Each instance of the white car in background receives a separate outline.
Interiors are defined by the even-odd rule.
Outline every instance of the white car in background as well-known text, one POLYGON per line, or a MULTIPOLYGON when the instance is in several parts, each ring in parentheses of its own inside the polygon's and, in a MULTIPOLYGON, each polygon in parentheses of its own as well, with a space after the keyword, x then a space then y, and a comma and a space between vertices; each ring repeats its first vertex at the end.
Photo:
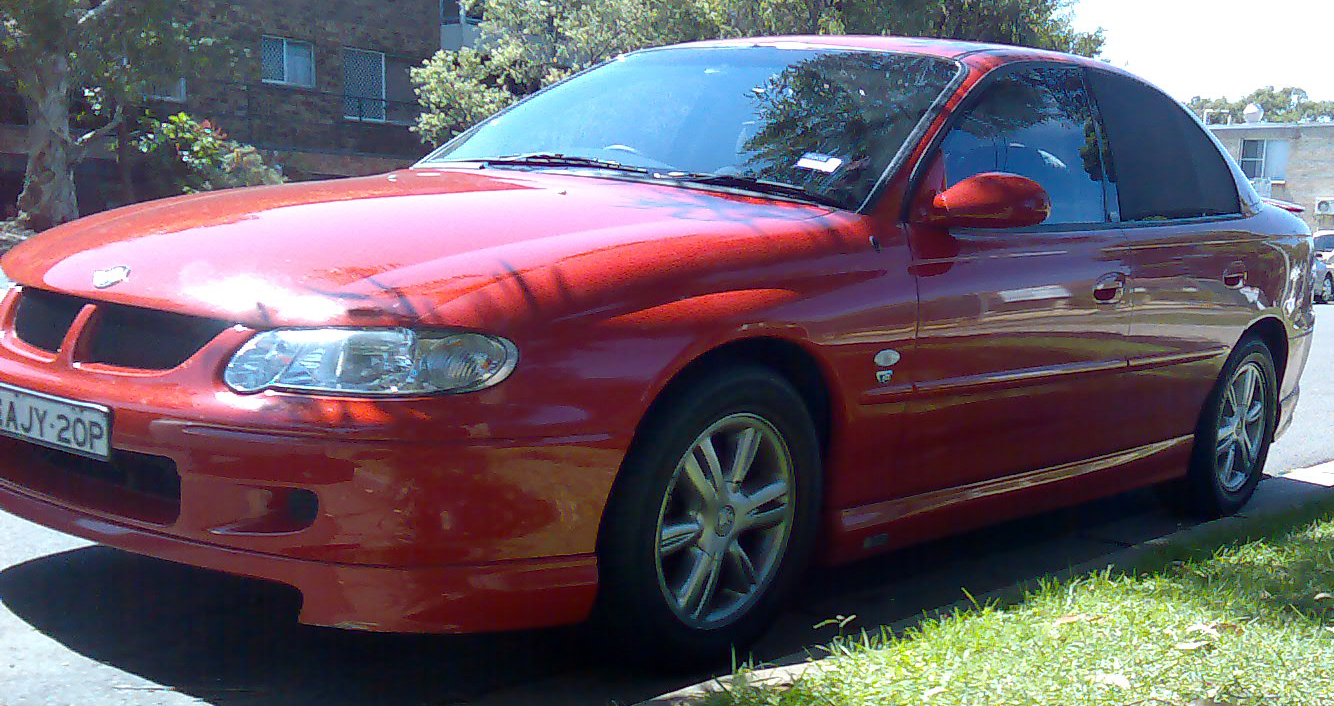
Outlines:
POLYGON ((1334 230, 1323 230, 1315 233, 1313 237, 1315 254, 1312 276, 1314 301, 1318 303, 1329 303, 1334 302, 1334 273, 1330 269, 1331 261, 1334 257, 1334 230))

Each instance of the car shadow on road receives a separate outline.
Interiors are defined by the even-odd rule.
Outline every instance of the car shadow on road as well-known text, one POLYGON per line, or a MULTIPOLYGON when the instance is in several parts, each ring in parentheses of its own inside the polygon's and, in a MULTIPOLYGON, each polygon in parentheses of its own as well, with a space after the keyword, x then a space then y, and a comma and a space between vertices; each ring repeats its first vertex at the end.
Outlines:
MULTIPOLYGON (((302 626, 294 622, 300 599, 294 590, 266 582, 226 575, 94 546, 31 560, 0 573, 0 603, 36 629, 82 655, 219 706, 337 706, 357 704, 628 704, 709 677, 705 674, 648 675, 608 660, 594 629, 586 627, 472 636, 381 635, 302 626)), ((836 568, 813 570, 793 605, 755 651, 763 662, 808 649, 812 655, 841 628, 815 625, 835 616, 854 616, 843 631, 901 621, 964 598, 1059 571, 1127 546, 1176 531, 1180 524, 1160 510, 1148 493, 1131 493, 1065 510, 1047 513, 836 568)))

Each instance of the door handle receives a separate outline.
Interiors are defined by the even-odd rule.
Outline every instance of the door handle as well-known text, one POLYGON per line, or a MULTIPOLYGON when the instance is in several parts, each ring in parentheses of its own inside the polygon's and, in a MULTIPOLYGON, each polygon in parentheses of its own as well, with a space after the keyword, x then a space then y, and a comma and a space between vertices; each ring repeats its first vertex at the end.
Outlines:
POLYGON ((1093 288, 1093 297, 1098 304, 1111 304, 1119 302, 1123 297, 1126 284, 1126 275, 1120 271, 1103 275, 1098 279, 1093 288))
POLYGON ((1244 263, 1238 261, 1231 264, 1226 268, 1223 274, 1223 281, 1225 285, 1230 288, 1237 289, 1241 288, 1246 284, 1247 271, 1244 263))

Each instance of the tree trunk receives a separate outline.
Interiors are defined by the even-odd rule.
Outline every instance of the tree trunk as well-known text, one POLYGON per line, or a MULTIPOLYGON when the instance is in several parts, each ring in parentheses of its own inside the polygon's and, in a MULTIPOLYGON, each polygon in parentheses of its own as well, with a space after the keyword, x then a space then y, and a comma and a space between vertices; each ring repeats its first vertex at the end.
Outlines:
POLYGON ((18 199, 19 222, 22 226, 39 231, 73 220, 79 216, 73 174, 74 142, 70 135, 68 94, 70 66, 65 56, 44 57, 37 63, 23 92, 29 112, 29 154, 26 168, 24 188, 18 199))

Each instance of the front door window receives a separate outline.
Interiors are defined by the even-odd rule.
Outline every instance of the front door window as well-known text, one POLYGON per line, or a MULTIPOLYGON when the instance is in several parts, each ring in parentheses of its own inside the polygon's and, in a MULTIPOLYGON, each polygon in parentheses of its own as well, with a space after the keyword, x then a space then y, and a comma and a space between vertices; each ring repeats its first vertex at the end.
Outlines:
POLYGON ((947 187, 971 175, 987 172, 1006 172, 1028 177, 1042 186, 1051 198, 1052 212, 1046 224, 1098 223, 1107 220, 1104 190, 1103 158, 1098 128, 1079 68, 1041 67, 1010 73, 987 86, 943 141, 947 187))

